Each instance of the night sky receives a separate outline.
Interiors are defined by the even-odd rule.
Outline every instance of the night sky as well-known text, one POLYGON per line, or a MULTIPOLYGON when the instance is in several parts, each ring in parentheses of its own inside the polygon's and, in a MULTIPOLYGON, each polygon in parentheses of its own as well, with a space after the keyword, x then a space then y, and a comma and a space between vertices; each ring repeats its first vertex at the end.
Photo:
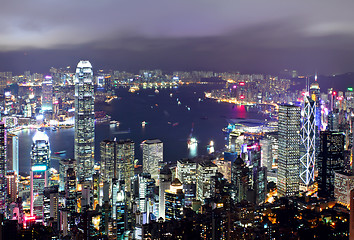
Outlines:
POLYGON ((17 1, 2 1, 0 9, 0 71, 13 71, 18 74, 26 70, 41 72, 47 72, 51 66, 58 67, 75 66, 80 59, 89 59, 95 68, 134 71, 141 69, 159 68, 167 71, 178 70, 196 70, 233 71, 267 73, 276 73, 285 68, 296 69, 301 73, 308 74, 315 72, 322 74, 330 74, 354 71, 354 1, 350 0, 333 1, 323 0, 298 0, 294 1, 274 0, 149 0, 36 0, 19 0, 17 1))

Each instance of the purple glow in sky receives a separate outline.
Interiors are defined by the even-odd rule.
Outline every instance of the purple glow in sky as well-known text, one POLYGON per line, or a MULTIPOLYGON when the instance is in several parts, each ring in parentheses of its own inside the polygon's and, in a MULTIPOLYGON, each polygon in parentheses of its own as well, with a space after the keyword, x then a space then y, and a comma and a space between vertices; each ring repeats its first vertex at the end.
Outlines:
POLYGON ((100 67, 107 66, 123 70, 154 67, 167 69, 186 70, 195 69, 257 71, 278 71, 283 68, 292 68, 307 72, 319 71, 327 73, 349 71, 354 71, 354 1, 348 0, 339 1, 319 0, 306 1, 254 0, 250 1, 240 0, 217 1, 213 0, 183 0, 177 1, 155 0, 148 1, 104 0, 71 1, 67 0, 55 1, 47 0, 17 1, 5 1, 0 7, 0 70, 15 68, 20 64, 25 68, 37 68, 60 64, 65 65, 75 64, 79 58, 87 58, 100 67))

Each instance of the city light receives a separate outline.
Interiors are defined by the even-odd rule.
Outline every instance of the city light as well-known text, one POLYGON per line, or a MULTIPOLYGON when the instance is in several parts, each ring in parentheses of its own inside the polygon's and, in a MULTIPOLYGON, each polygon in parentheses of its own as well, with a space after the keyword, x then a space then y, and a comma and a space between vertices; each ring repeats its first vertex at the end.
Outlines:
POLYGON ((44 165, 34 165, 36 166, 32 166, 32 171, 46 171, 47 167, 44 165))

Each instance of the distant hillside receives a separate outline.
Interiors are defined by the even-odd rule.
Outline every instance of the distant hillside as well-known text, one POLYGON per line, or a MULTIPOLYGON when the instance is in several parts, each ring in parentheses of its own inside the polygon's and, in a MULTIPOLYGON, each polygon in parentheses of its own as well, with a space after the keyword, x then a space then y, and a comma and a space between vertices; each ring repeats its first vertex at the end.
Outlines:
MULTIPOLYGON (((349 87, 354 87, 354 72, 342 74, 338 75, 330 76, 325 76, 319 75, 317 79, 321 89, 321 92, 325 92, 328 88, 332 88, 335 90, 340 91, 344 91, 349 87)), ((291 87, 291 89, 296 90, 300 90, 305 88, 306 84, 306 80, 304 79, 293 79, 293 80, 296 85, 291 87)), ((315 81, 314 80, 314 76, 310 76, 310 84, 315 81)))

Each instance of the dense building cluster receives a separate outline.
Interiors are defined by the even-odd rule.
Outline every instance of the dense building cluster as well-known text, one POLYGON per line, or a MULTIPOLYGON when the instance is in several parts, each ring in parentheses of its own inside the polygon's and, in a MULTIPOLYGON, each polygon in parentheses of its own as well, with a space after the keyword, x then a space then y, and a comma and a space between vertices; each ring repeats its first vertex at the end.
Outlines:
POLYGON ((291 80, 262 74, 246 75, 235 73, 189 72, 175 72, 171 75, 164 74, 159 70, 143 70, 136 74, 114 71, 107 73, 100 71, 94 76, 90 61, 79 61, 75 73, 71 73, 70 68, 50 70, 51 76, 27 73, 16 77, 9 73, 0 73, 0 87, 3 92, 1 106, 2 120, 0 130, 0 232, 18 238, 47 239, 310 239, 347 239, 349 235, 350 206, 353 199, 354 175, 352 171, 354 107, 353 89, 337 93, 332 88, 323 94, 317 80, 302 91, 289 94, 291 80), (205 84, 216 79, 226 84, 225 88, 206 93, 207 97, 243 104, 263 104, 271 115, 267 121, 245 120, 233 120, 224 130, 227 136, 224 149, 205 156, 181 159, 174 163, 167 163, 163 154, 164 143, 158 139, 147 139, 141 143, 142 158, 140 162, 135 158, 135 142, 129 139, 107 139, 99 143, 100 162, 95 162, 95 122, 110 120, 104 113, 95 113, 94 105, 96 100, 109 102, 115 97, 114 90, 119 85, 128 86, 132 92, 142 87, 150 87, 189 83, 205 84), (65 159, 51 155, 50 140, 42 129, 55 131, 59 127, 75 126, 74 159, 65 159), (29 175, 19 173, 19 141, 15 131, 29 126, 37 126, 38 130, 33 137, 29 175), (59 169, 53 169, 52 160, 59 160, 59 169))

